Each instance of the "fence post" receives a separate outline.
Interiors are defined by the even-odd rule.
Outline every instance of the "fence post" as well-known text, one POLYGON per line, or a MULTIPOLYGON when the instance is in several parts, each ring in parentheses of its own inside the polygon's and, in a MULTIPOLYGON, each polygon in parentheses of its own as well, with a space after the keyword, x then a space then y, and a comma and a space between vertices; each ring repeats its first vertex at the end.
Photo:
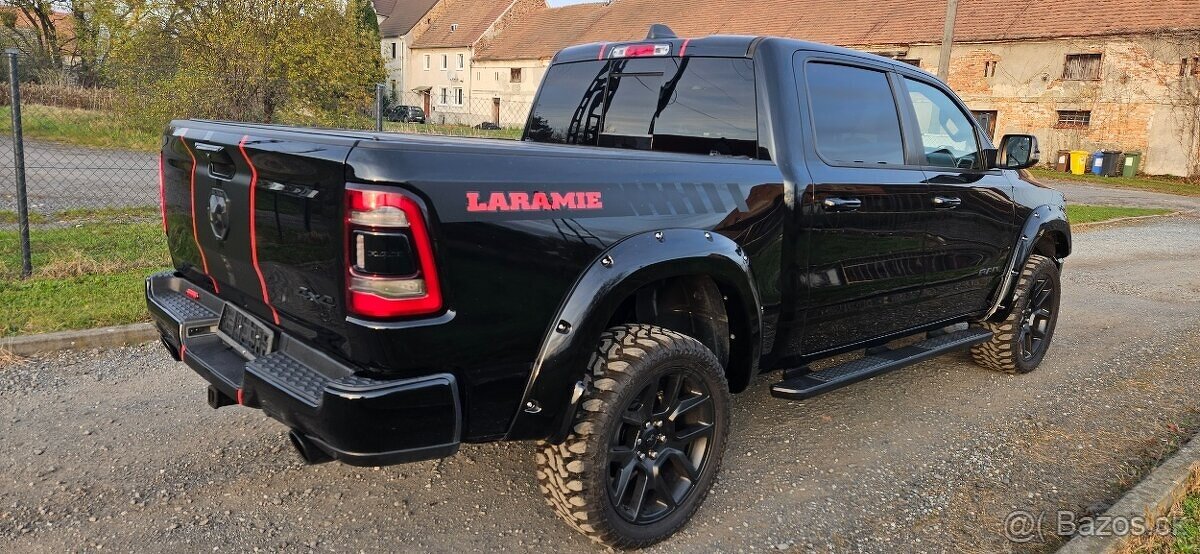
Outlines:
POLYGON ((383 125, 384 97, 385 85, 381 83, 377 83, 375 86, 376 122, 375 120, 376 131, 379 132, 383 131, 383 125))
POLYGON ((18 222, 22 260, 22 270, 21 275, 23 279, 31 276, 32 270, 29 220, 22 127, 19 80, 18 59, 19 50, 15 48, 5 50, 9 60, 9 69, 11 96, 11 110, 15 179, 17 191, 18 222))

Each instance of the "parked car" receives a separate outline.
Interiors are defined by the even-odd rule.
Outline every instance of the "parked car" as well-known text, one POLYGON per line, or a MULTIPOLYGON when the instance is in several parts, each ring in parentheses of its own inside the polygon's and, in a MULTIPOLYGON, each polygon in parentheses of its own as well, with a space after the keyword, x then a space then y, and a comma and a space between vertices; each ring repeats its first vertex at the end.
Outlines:
POLYGON ((387 108, 384 113, 385 119, 391 122, 422 123, 426 123, 426 116, 423 109, 417 106, 399 105, 387 108))
POLYGON ((644 41, 567 47, 550 64, 521 141, 355 132, 188 120, 172 121, 162 152, 163 218, 174 267, 147 280, 148 305, 168 351, 207 380, 209 405, 255 407, 290 428, 291 441, 305 461, 375 466, 450 456, 465 442, 537 440, 538 487, 566 522, 599 543, 639 548, 666 538, 686 523, 711 489, 731 434, 731 394, 745 391, 763 373, 776 372, 770 393, 782 400, 800 400, 944 353, 965 349, 985 368, 1014 373, 1032 372, 1047 354, 1059 313, 1059 273, 1072 245, 1062 196, 1019 171, 1038 162, 1037 140, 1030 135, 1008 135, 995 148, 958 97, 939 80, 906 64, 846 49, 789 39, 718 36, 683 40, 658 25, 644 41), (815 361, 858 351, 858 358, 818 371, 807 369, 815 361))

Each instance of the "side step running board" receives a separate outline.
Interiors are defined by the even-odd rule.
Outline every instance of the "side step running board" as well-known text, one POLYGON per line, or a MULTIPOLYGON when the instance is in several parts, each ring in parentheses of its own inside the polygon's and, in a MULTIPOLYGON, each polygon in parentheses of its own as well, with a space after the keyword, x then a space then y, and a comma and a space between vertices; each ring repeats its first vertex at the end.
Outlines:
POLYGON ((771 396, 791 400, 802 400, 893 370, 924 361, 951 351, 966 348, 989 340, 993 333, 984 329, 970 328, 929 338, 921 342, 900 348, 882 351, 875 351, 861 358, 819 371, 790 377, 771 386, 771 396))

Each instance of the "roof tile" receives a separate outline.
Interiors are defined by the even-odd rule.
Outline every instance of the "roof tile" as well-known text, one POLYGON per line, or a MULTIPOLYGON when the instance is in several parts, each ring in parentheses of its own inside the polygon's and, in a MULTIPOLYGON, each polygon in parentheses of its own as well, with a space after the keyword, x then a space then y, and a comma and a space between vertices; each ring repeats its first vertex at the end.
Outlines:
MULTIPOLYGON (((476 56, 485 60, 549 58, 565 46, 585 43, 636 40, 643 37, 652 23, 666 23, 681 36, 704 36, 712 34, 776 35, 847 46, 860 46, 941 42, 944 8, 942 2, 913 2, 909 0, 745 0, 699 3, 694 0, 614 0, 610 3, 585 4, 539 10, 510 25, 476 56)), ((1093 36, 1183 30, 1200 30, 1200 10, 1194 0, 961 0, 957 9, 955 39, 959 41, 981 41, 1093 36)))
POLYGON ((440 15, 432 20, 430 26, 422 32, 413 44, 412 48, 472 47, 504 13, 513 4, 515 0, 443 0, 443 5, 440 9, 440 15))

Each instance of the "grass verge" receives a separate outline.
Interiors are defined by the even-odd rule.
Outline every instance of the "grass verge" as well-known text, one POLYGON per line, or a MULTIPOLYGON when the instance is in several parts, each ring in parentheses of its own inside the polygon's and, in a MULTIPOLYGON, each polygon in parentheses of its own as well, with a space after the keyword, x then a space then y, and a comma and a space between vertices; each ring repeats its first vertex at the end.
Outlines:
POLYGON ((1164 516, 1170 521, 1169 528, 1160 533, 1154 532, 1133 537, 1117 551, 1121 554, 1195 554, 1200 553, 1200 480, 1194 474, 1187 495, 1164 514, 1154 514, 1164 516))
POLYGON ((522 128, 506 128, 498 130, 485 130, 466 125, 426 124, 391 122, 384 122, 384 131, 393 132, 452 136, 462 136, 519 140, 523 132, 522 128))
POLYGON ((38 333, 132 323, 147 319, 142 290, 145 276, 170 265, 160 224, 159 223, 87 224, 67 228, 34 229, 31 234, 34 274, 29 280, 19 280, 20 260, 17 232, 0 230, 0 336, 38 333))
MULTIPOLYGON (((66 223, 85 222, 91 220, 120 221, 130 222, 136 220, 148 220, 160 217, 160 209, 153 207, 106 207, 104 208, 77 208, 69 209, 50 214, 46 214, 38 212, 29 212, 29 219, 31 224, 66 223)), ((19 223, 18 213, 11 210, 0 210, 0 225, 15 225, 19 223)))
POLYGON ((1069 221, 1073 224, 1093 223, 1123 218, 1168 214, 1173 210, 1156 208, 1141 208, 1110 206, 1084 205, 1068 205, 1066 209, 1069 221))
MULTIPOLYGON (((160 146, 161 129, 146 129, 130 124, 118 114, 98 111, 31 104, 24 104, 21 111, 24 138, 99 148, 112 148, 142 151, 157 151, 160 146)), ((11 134, 11 107, 0 107, 0 133, 11 134)))
POLYGON ((1200 196, 1200 183, 1181 178, 1163 176, 1159 177, 1152 177, 1142 176, 1129 178, 1125 177, 1103 177, 1090 174, 1079 175, 1042 168, 1033 168, 1029 170, 1035 178, 1051 180, 1081 182, 1115 188, 1133 189, 1187 196, 1200 196))

